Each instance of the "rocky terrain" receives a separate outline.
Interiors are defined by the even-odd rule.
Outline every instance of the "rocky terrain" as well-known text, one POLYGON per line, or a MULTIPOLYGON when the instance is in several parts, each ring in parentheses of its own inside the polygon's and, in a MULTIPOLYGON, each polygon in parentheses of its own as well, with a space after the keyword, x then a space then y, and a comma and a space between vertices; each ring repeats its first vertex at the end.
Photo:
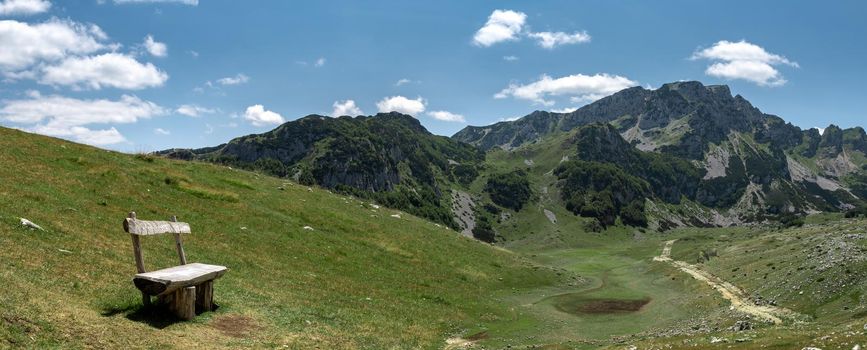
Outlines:
POLYGON ((451 200, 448 190, 475 179, 484 154, 472 146, 430 133, 414 117, 394 112, 368 116, 331 118, 325 116, 311 115, 284 124, 266 133, 239 137, 219 146, 199 149, 172 149, 158 153, 173 158, 191 160, 203 160, 242 168, 262 171, 271 175, 290 178, 303 184, 317 185, 344 193, 370 198, 382 204, 407 211, 453 227, 458 228, 448 204, 451 200))
POLYGON ((831 125, 821 134, 815 129, 803 130, 774 115, 763 113, 740 95, 733 96, 726 85, 704 85, 695 81, 668 83, 655 90, 631 87, 569 113, 537 111, 517 120, 480 127, 467 127, 449 138, 432 135, 413 117, 397 113, 335 118, 312 115, 282 125, 266 133, 241 137, 219 146, 199 149, 170 149, 159 153, 173 158, 204 160, 258 171, 370 199, 470 233, 475 229, 490 238, 496 236, 498 218, 518 212, 530 198, 514 200, 496 192, 490 181, 513 171, 548 171, 542 179, 530 176, 528 188, 555 188, 560 195, 552 202, 578 215, 597 219, 596 230, 618 223, 661 230, 685 226, 725 226, 744 223, 784 220, 792 223, 798 216, 825 211, 847 211, 864 205, 867 192, 867 133, 860 127, 844 129, 831 125), (491 152, 504 152, 517 161, 505 169, 489 160, 491 152), (544 160, 526 156, 534 151, 534 144, 547 146, 544 160), (490 223, 476 219, 479 208, 486 208, 490 223), (466 204, 468 198, 474 198, 472 207, 466 204))

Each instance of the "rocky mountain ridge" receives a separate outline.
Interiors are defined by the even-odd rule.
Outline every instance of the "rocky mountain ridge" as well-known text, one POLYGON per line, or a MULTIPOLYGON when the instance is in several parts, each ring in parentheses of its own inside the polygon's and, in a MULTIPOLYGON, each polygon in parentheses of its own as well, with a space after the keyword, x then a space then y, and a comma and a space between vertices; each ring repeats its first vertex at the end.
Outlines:
POLYGON ((334 118, 312 115, 284 124, 271 131, 237 138, 220 146, 192 150, 180 148, 159 153, 175 158, 203 160, 257 170, 377 201, 466 231, 483 230, 491 238, 502 218, 522 210, 526 195, 517 201, 507 197, 519 187, 522 193, 550 185, 561 194, 558 203, 578 215, 598 218, 604 226, 620 222, 664 228, 678 226, 720 226, 822 211, 844 211, 863 204, 867 194, 867 136, 861 127, 844 129, 831 125, 821 134, 816 129, 802 130, 777 116, 763 113, 740 95, 733 96, 726 85, 705 86, 699 82, 674 82, 653 90, 631 87, 569 113, 537 111, 515 121, 465 129, 448 138, 431 134, 413 117, 395 112, 366 116, 334 118), (493 151, 523 155, 538 144, 544 144, 552 164, 523 158, 508 170, 485 155, 493 151), (543 186, 526 170, 546 166, 557 181, 543 186), (593 177, 593 182, 574 176, 593 177), (462 197, 461 206, 452 202, 462 197))

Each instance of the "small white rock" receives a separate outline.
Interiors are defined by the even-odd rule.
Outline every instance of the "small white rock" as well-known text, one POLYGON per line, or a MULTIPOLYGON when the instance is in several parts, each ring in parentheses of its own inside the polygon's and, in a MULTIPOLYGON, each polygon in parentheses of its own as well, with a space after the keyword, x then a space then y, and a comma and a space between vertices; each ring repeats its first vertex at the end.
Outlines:
POLYGON ((303 230, 313 231, 314 229, 310 226, 305 226, 304 225, 303 230))
POLYGON ((28 227, 32 229, 37 229, 43 231, 44 231, 44 229, 38 225, 29 220, 24 218, 20 218, 20 221, 21 225, 28 227))
POLYGON ((400 219, 402 217, 398 214, 391 214, 393 215, 389 215, 394 218, 400 219))

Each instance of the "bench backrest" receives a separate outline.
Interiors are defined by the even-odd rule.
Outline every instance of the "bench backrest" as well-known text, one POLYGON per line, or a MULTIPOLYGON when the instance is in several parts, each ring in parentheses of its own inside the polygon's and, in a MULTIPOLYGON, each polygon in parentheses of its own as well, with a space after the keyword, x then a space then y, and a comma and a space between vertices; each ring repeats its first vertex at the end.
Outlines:
POLYGON ((188 223, 180 222, 173 216, 170 221, 155 221, 137 220, 135 212, 130 212, 128 216, 123 223, 124 232, 130 233, 132 239, 133 251, 135 258, 138 271, 140 273, 146 272, 144 265, 140 241, 140 236, 153 235, 157 235, 167 233, 172 233, 174 237, 181 266, 187 264, 180 234, 188 234, 192 232, 188 223))

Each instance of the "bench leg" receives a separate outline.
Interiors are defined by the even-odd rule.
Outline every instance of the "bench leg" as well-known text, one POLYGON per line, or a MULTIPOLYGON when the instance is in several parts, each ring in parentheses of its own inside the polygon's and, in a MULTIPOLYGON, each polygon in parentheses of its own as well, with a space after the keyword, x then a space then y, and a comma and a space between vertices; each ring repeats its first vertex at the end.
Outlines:
POLYGON ((196 308, 203 312, 210 311, 214 310, 213 295, 213 289, 214 281, 210 280, 202 283, 196 286, 196 308))
POLYGON ((142 294, 143 305, 146 306, 146 307, 151 305, 151 299, 150 295, 143 293, 142 294))
POLYGON ((174 292, 169 304, 169 308, 179 319, 186 320, 191 320, 195 315, 196 293, 196 287, 187 287, 185 288, 181 288, 174 292))

